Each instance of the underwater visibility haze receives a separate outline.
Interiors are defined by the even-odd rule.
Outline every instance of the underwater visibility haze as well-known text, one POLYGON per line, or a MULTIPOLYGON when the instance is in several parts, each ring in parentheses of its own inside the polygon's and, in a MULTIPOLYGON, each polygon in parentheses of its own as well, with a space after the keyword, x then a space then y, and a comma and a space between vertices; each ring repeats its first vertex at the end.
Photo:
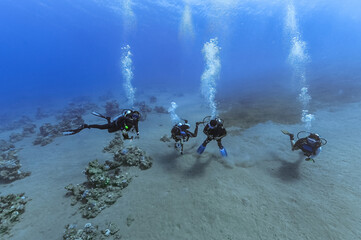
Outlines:
POLYGON ((1 141, 0 168, 0 239, 59 239, 186 239, 358 239, 361 234, 361 196, 358 158, 360 154, 358 137, 361 113, 361 2, 357 0, 341 1, 307 0, 65 0, 0 0, 0 108, 0 137, 1 141), (307 149, 310 140, 318 142, 307 149), (33 222, 42 216, 37 225, 33 222))

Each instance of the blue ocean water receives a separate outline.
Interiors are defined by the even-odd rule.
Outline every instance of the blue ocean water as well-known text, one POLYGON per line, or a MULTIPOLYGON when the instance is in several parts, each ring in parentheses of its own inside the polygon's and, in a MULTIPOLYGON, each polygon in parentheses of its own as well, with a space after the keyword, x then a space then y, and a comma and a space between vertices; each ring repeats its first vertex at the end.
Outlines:
MULTIPOLYGON (((290 48, 289 40, 285 31, 285 18, 289 1, 156 1, 139 0, 103 1, 68 1, 22 0, 18 1, 4 0, 0 2, 0 53, 1 105, 4 107, 24 101, 37 103, 49 99, 60 99, 66 96, 91 95, 104 90, 120 88, 115 94, 123 94, 120 61, 122 47, 129 44, 133 55, 134 86, 140 90, 152 86, 159 88, 164 87, 185 90, 197 90, 200 86, 200 78, 204 68, 204 60, 201 51, 205 42, 217 36, 220 48, 221 71, 217 84, 218 90, 224 95, 229 89, 233 92, 246 91, 249 86, 272 87, 273 82, 290 88, 292 71, 287 61, 290 48), (189 10, 190 20, 183 26, 185 7, 189 10)), ((357 10, 361 5, 358 0, 345 3, 338 1, 294 1, 299 29, 307 46, 307 52, 311 60, 307 65, 308 84, 312 87, 315 82, 325 84, 330 80, 342 83, 346 77, 360 76, 361 50, 361 32, 359 28, 361 17, 357 10)))
MULTIPOLYGON (((2 149, 1 160, 12 157, 21 162, 23 172, 31 171, 30 177, 10 183, 1 184, 0 194, 23 193, 34 200, 27 205, 26 213, 4 238, 58 239, 64 232, 64 224, 81 227, 87 224, 119 224, 125 239, 256 239, 353 239, 359 235, 360 198, 358 162, 359 152, 357 130, 361 97, 361 2, 357 0, 340 1, 334 0, 134 0, 0 0, 0 128, 2 149), (139 146, 153 158, 153 167, 148 171, 121 169, 135 179, 122 198, 95 218, 85 220, 76 209, 63 187, 85 181, 84 168, 97 157, 101 163, 113 157, 102 150, 115 135, 97 129, 77 128, 84 124, 105 124, 105 120, 91 115, 92 110, 105 114, 106 101, 116 99, 122 108, 133 107, 134 101, 146 101, 153 109, 148 111, 148 118, 140 123, 140 138, 124 142, 128 146, 139 146), (208 124, 200 125, 198 136, 184 145, 184 156, 175 151, 172 139, 167 142, 171 127, 183 118, 189 119, 193 130, 196 121, 202 120, 204 112, 214 117, 219 113, 228 131, 221 150, 213 140, 200 156, 197 151, 206 137, 201 130, 208 124), (304 161, 305 157, 290 149, 289 137, 280 132, 280 125, 295 133, 311 129, 329 141, 315 163, 304 161), (110 91, 113 98, 102 99, 110 91), (38 108, 45 116, 36 117, 38 108), (158 97, 152 104, 150 96, 158 97), (229 156, 224 158, 226 148, 229 156), (158 106, 165 107, 157 112, 158 106)), ((84 190, 81 202, 90 191, 84 190)), ((130 149, 122 148, 122 156, 130 149)))

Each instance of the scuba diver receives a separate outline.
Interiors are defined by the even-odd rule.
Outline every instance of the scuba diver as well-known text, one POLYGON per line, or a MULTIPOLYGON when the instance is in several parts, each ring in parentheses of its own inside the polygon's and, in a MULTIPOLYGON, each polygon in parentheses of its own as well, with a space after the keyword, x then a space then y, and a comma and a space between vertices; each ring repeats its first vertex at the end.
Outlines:
POLYGON ((290 138, 291 147, 292 151, 297 150, 302 150, 303 153, 306 157, 305 161, 311 161, 316 162, 313 158, 317 156, 321 151, 322 149, 321 145, 322 146, 327 144, 327 140, 323 138, 322 138, 317 134, 304 131, 299 132, 297 135, 298 140, 294 143, 294 134, 292 134, 285 130, 281 130, 283 134, 288 135, 290 138), (306 137, 300 138, 299 136, 301 133, 305 133, 310 134, 306 137))
POLYGON ((175 141, 175 147, 176 149, 180 149, 180 153, 183 154, 183 142, 187 142, 188 141, 190 137, 196 137, 198 132, 198 127, 201 122, 196 122, 196 126, 194 131, 193 133, 188 130, 190 127, 190 125, 187 120, 184 120, 184 123, 181 123, 181 122, 173 126, 173 127, 171 130, 171 135, 172 137, 175 141))
POLYGON ((101 125, 95 124, 90 125, 86 124, 81 125, 78 129, 70 130, 63 132, 63 135, 72 135, 78 133, 82 130, 86 128, 91 129, 89 128, 103 129, 101 130, 107 129, 109 133, 112 133, 118 131, 122 131, 122 133, 124 140, 131 139, 133 139, 133 136, 129 138, 128 132, 130 131, 134 131, 135 129, 137 136, 134 138, 139 138, 139 133, 138 124, 140 117, 140 113, 137 111, 135 111, 127 109, 128 110, 124 110, 123 114, 117 116, 112 122, 110 117, 106 117, 101 114, 96 112, 92 112, 93 115, 106 119, 108 123, 106 124, 101 125))
POLYGON ((209 116, 204 119, 203 123, 207 123, 203 131, 207 136, 206 140, 201 144, 197 150, 197 153, 202 154, 204 151, 208 143, 213 140, 216 140, 222 156, 225 157, 227 156, 227 153, 221 142, 221 139, 227 135, 226 129, 223 126, 223 120, 217 117, 216 118, 209 121, 210 117, 211 116, 209 116), (207 120, 208 117, 208 122, 207 120))

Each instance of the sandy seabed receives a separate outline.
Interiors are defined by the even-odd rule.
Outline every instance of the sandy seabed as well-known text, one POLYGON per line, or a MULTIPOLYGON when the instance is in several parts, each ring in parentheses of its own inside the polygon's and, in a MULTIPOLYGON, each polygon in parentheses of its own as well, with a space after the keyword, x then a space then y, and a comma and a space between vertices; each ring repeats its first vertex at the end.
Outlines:
MULTIPOLYGON (((0 236, 0 239, 22 240, 27 239, 62 239, 66 224, 76 224, 81 227, 88 223, 101 226, 110 221, 118 225, 122 239, 143 240, 195 239, 199 240, 278 239, 332 239, 353 240, 361 237, 361 192, 360 135, 361 103, 350 103, 337 107, 320 109, 315 113, 316 119, 312 128, 329 141, 314 163, 305 161, 300 153, 291 151, 288 138, 279 131, 284 128, 293 133, 303 130, 302 124, 285 125, 269 121, 245 129, 225 124, 228 134, 223 143, 230 155, 225 159, 221 157, 216 142, 211 142, 201 156, 195 151, 205 138, 201 127, 197 137, 185 144, 185 154, 180 156, 170 144, 158 140, 165 134, 169 135, 172 125, 168 114, 149 113, 145 122, 140 122, 141 138, 125 144, 139 146, 153 158, 153 166, 149 170, 129 169, 129 173, 135 176, 129 186, 123 190, 123 195, 115 204, 104 210, 94 219, 83 219, 78 211, 78 206, 71 206, 64 187, 71 183, 83 183, 86 179, 82 172, 89 162, 95 159, 102 161, 111 159, 112 155, 101 151, 115 135, 96 129, 86 129, 76 135, 56 138, 53 143, 43 147, 32 145, 33 138, 26 138, 15 145, 20 148, 19 157, 23 170, 32 172, 30 177, 0 186, 1 195, 24 192, 32 199, 26 206, 26 210, 21 219, 12 229, 10 235, 0 236), (126 220, 129 215, 135 221, 128 227, 126 220)), ((193 130, 195 123, 208 114, 207 106, 193 103, 203 102, 197 95, 173 96, 163 93, 154 93, 158 99, 157 105, 169 106, 171 101, 176 101, 179 106, 177 110, 178 115, 189 120, 193 130)), ((85 116, 86 122, 97 123, 103 121, 90 115, 85 116)), ((5 139, 9 133, 4 132, 0 137, 5 139)))

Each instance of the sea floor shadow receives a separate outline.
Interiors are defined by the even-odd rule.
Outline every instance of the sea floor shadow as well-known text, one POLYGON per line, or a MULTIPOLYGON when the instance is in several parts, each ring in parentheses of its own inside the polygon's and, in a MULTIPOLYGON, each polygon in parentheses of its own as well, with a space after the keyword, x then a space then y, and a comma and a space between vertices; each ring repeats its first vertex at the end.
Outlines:
POLYGON ((205 162, 201 161, 201 156, 199 155, 196 156, 196 160, 194 163, 191 168, 188 169, 183 172, 186 177, 199 177, 204 175, 205 174, 205 170, 207 166, 211 163, 212 159, 211 157, 206 160, 205 162))
POLYGON ((196 153, 192 154, 186 153, 184 155, 180 155, 178 151, 174 151, 174 152, 164 155, 161 157, 159 162, 162 166, 165 171, 177 173, 184 176, 193 178, 203 176, 208 165, 214 160, 214 156, 206 153, 202 155, 200 155, 196 153), (207 155, 206 159, 203 155, 207 155))
POLYGON ((179 156, 179 153, 175 151, 173 152, 168 154, 161 157, 159 162, 165 170, 171 172, 180 170, 178 168, 177 160, 179 156))
POLYGON ((277 177, 283 181, 288 182, 295 181, 300 179, 300 166, 303 161, 304 157, 302 154, 300 154, 298 160, 294 162, 289 162, 283 159, 282 159, 274 154, 272 154, 273 160, 281 163, 281 165, 274 174, 277 177))

